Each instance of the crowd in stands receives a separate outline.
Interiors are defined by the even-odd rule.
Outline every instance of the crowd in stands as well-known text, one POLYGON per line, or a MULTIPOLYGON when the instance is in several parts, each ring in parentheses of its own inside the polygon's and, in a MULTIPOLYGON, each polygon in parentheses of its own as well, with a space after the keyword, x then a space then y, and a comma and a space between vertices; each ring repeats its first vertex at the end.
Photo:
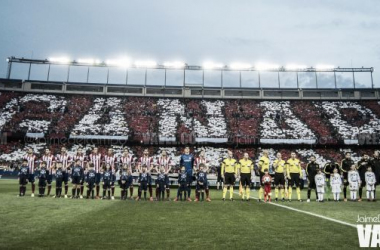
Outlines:
MULTIPOLYGON (((39 155, 43 155, 43 151, 46 147, 46 143, 30 144, 24 144, 20 142, 21 143, 14 144, 12 143, 7 145, 11 146, 11 148, 7 147, 0 147, 0 161, 11 162, 21 161, 26 154, 28 149, 32 148, 34 153, 39 155)), ((58 152, 60 151, 55 151, 58 152)))
POLYGON ((13 98, 1 112, 6 114, 4 128, 3 126, 3 131, 19 132, 19 131, 27 133, 36 133, 47 132, 50 128, 50 124, 60 118, 65 111, 66 101, 64 97, 56 95, 34 94, 28 94, 19 98, 13 98))
POLYGON ((344 139, 355 139, 359 134, 374 133, 380 133, 380 121, 376 115, 372 111, 372 110, 356 102, 338 102, 322 101, 324 102, 316 103, 315 105, 323 108, 325 113, 329 116, 329 120, 332 125, 336 128, 338 132, 340 137, 344 139))
POLYGON ((328 116, 324 113, 322 109, 317 107, 313 102, 297 101, 293 101, 291 104, 291 108, 295 115, 312 130, 315 132, 320 141, 324 140, 325 143, 332 144, 336 144, 339 137, 335 128, 330 124, 328 120, 328 116))
POLYGON ((184 105, 177 99, 159 99, 157 102, 160 111, 159 130, 159 136, 164 138, 173 139, 175 138, 178 124, 177 116, 181 116, 181 120, 186 126, 190 126, 190 122, 188 118, 183 114, 185 113, 184 109, 184 105))
POLYGON ((67 107, 63 115, 58 119, 54 125, 51 133, 50 134, 50 138, 62 138, 69 137, 70 132, 83 116, 88 112, 91 107, 93 103, 92 97, 88 95, 75 95, 67 98, 67 107))
POLYGON ((149 98, 128 97, 124 104, 124 114, 130 128, 133 133, 131 140, 141 141, 149 134, 158 133, 158 129, 157 108, 156 100, 149 98))
POLYGON ((182 135, 181 133, 194 133, 195 137, 202 138, 209 137, 214 138, 227 137, 227 126, 223 112, 224 102, 222 101, 207 101, 203 100, 199 102, 192 100, 187 100, 181 101, 177 99, 158 99, 157 104, 159 108, 159 136, 168 140, 173 139, 182 135))
MULTIPOLYGON (((224 137, 227 133, 227 127, 224 115, 222 112, 222 108, 224 107, 224 101, 209 101, 201 100, 201 107, 205 107, 205 111, 208 122, 207 125, 199 126, 196 125, 195 127, 196 137, 224 137)), ((197 124, 198 120, 195 120, 194 123, 197 124)))
POLYGON ((0 144, 0 150, 1 154, 9 154, 14 151, 19 147, 20 144, 21 146, 21 142, 14 141, 12 142, 4 143, 0 144))
POLYGON ((129 131, 126 119, 122 110, 123 104, 123 100, 120 98, 110 97, 108 98, 97 98, 94 100, 94 104, 89 111, 79 122, 73 129, 71 134, 72 136, 95 135, 127 136, 129 131))
POLYGON ((359 102, 359 104, 373 111, 376 116, 379 117, 380 117, 380 101, 361 101, 363 102, 359 102))
MULTIPOLYGON (((328 160, 334 162, 341 162, 342 158, 343 160, 342 150, 338 148, 334 148, 324 149, 320 148, 315 150, 317 154, 322 155, 328 160)), ((345 150, 348 151, 348 149, 345 150)))
POLYGON ((311 129, 307 127, 305 123, 301 122, 299 118, 295 116, 291 108, 289 101, 264 101, 259 104, 264 109, 263 116, 263 120, 260 125, 261 125, 261 138, 270 139, 315 139, 316 137, 315 133, 311 129))
POLYGON ((0 109, 4 108, 7 103, 13 99, 17 99, 19 97, 19 93, 11 92, 0 92, 0 109))
POLYGON ((213 100, 156 98, 138 97, 95 97, 88 95, 63 95, 29 94, 2 92, 0 96, 0 131, 15 133, 43 133, 45 137, 56 138, 67 138, 71 136, 95 136, 99 135, 128 137, 130 141, 141 142, 148 136, 154 135, 162 141, 179 141, 182 136, 191 134, 195 138, 228 138, 229 142, 244 143, 249 144, 257 142, 250 139, 260 139, 279 140, 279 143, 291 139, 311 140, 321 144, 336 144, 344 140, 350 140, 357 139, 360 134, 380 133, 380 104, 376 101, 268 101, 246 100, 213 100))
POLYGON ((11 122, 12 118, 16 113, 18 110, 19 112, 18 99, 16 98, 11 98, 7 103, 3 103, 3 106, 0 111, 0 130, 3 131, 9 131, 11 127, 9 124, 7 129, 5 129, 6 124, 11 122))
POLYGON ((256 101, 246 100, 226 100, 225 103, 225 114, 229 132, 232 137, 233 141, 239 143, 243 144, 252 143, 252 139, 258 138, 259 134, 259 125, 261 121, 262 114, 262 110, 259 105, 256 101))

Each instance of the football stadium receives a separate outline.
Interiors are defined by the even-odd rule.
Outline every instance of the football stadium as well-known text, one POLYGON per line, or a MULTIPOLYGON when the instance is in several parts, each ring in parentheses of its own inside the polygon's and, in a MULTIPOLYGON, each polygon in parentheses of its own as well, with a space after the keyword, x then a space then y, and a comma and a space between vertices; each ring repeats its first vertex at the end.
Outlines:
POLYGON ((0 5, 4 21, 0 28, 5 37, 0 39, 0 180, 0 249, 224 249, 355 249, 363 247, 380 248, 380 206, 377 197, 380 193, 380 75, 374 70, 380 62, 378 40, 380 5, 376 2, 317 1, 310 6, 298 1, 251 2, 247 1, 195 1, 190 3, 171 1, 70 1, 54 3, 42 0, 27 2, 5 0, 0 5), (263 33, 259 38, 249 33, 249 27, 263 33), (358 37, 350 41, 353 31, 358 37), (284 36, 281 42, 274 35, 284 36))

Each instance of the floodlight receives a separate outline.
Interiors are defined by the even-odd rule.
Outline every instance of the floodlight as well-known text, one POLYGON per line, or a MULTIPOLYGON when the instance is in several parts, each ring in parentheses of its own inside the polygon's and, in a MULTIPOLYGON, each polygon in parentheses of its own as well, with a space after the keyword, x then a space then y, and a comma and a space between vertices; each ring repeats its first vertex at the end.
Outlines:
POLYGON ((239 69, 247 69, 252 68, 252 65, 251 64, 241 63, 232 63, 229 67, 232 69, 238 70, 239 69))
POLYGON ((58 63, 69 63, 72 61, 68 58, 64 57, 56 57, 54 58, 49 58, 48 60, 49 62, 58 63))
POLYGON ((137 61, 134 63, 136 67, 153 67, 157 66, 157 63, 156 62, 151 60, 146 60, 148 61, 137 61))
POLYGON ((165 67, 178 68, 183 68, 187 65, 185 63, 177 61, 173 62, 166 62, 163 64, 165 67))
POLYGON ((258 62, 255 66, 255 69, 260 70, 258 71, 265 70, 272 70, 276 69, 276 70, 280 68, 280 66, 275 64, 259 63, 258 62))
POLYGON ((213 69, 222 68, 225 66, 221 63, 220 63, 207 62, 203 63, 203 68, 206 69, 213 69))
POLYGON ((77 62, 81 64, 95 64, 95 63, 99 64, 100 62, 100 60, 90 59, 78 59, 77 62))
POLYGON ((126 68, 130 67, 131 64, 129 59, 127 58, 122 58, 120 59, 106 60, 106 65, 110 66, 114 66, 126 68))
POLYGON ((308 68, 308 66, 304 65, 290 64, 286 66, 285 69, 288 70, 303 70, 308 68))

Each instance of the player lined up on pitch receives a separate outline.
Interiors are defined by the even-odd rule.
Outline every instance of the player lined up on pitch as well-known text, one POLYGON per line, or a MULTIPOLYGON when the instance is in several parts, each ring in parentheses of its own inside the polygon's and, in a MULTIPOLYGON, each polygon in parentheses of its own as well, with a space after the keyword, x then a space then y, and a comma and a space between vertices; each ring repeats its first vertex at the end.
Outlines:
MULTIPOLYGON (((34 181, 38 179, 39 196, 43 198, 47 186, 47 197, 51 192, 52 183, 55 179, 55 198, 63 197, 68 198, 68 182, 72 181, 72 191, 71 198, 83 198, 84 187, 88 188, 86 198, 99 199, 100 185, 103 189, 102 199, 115 199, 115 183, 120 186, 120 200, 128 199, 157 201, 170 200, 171 175, 174 165, 172 160, 164 150, 156 162, 145 148, 142 156, 137 160, 133 158, 131 153, 126 149, 119 158, 114 155, 112 147, 105 155, 99 154, 96 146, 88 156, 79 148, 77 154, 71 156, 67 153, 66 148, 62 146, 60 154, 53 156, 48 148, 39 160, 30 148, 19 169, 19 196, 25 196, 27 183, 31 182, 32 189, 31 197, 34 197, 35 186, 34 181), (134 185, 138 187, 137 196, 133 197, 134 185), (155 197, 153 197, 153 187, 155 187, 155 197)), ((339 202, 343 186, 343 200, 347 202, 347 188, 350 192, 350 201, 362 201, 364 187, 368 201, 375 201, 376 187, 380 182, 379 170, 380 166, 379 151, 375 152, 372 160, 366 153, 358 163, 354 163, 349 152, 345 153, 345 157, 340 164, 331 162, 322 167, 316 162, 316 157, 312 155, 304 170, 295 152, 291 152, 290 159, 284 160, 281 153, 276 153, 276 159, 271 161, 268 156, 268 151, 264 149, 256 165, 247 153, 243 153, 243 158, 239 160, 234 159, 233 152, 229 150, 226 158, 222 160, 217 172, 217 187, 222 186, 222 200, 225 201, 229 190, 229 200, 234 201, 234 185, 239 182, 239 193, 242 201, 250 201, 252 185, 258 176, 260 186, 257 201, 272 202, 272 185, 274 189, 274 201, 293 201, 293 191, 295 187, 297 200, 301 202, 301 182, 305 176, 308 182, 307 199, 310 203, 311 191, 315 191, 316 201, 323 202, 325 197, 339 202)), ((190 147, 185 147, 184 152, 180 157, 180 169, 176 181, 178 188, 174 201, 184 200, 191 201, 191 190, 195 184, 195 201, 211 201, 209 189, 209 166, 203 151, 196 157, 190 153, 190 147)))

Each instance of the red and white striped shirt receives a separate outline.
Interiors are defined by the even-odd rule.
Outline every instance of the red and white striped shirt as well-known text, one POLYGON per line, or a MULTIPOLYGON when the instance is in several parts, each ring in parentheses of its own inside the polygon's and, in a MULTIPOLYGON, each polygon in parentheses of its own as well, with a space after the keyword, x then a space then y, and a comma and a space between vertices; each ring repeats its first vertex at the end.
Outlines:
POLYGON ((46 167, 48 170, 51 175, 53 171, 53 168, 52 167, 55 160, 53 155, 49 154, 49 155, 44 154, 46 155, 43 155, 41 160, 44 162, 46 162, 46 167))
POLYGON ((104 160, 106 164, 110 164, 112 170, 115 171, 115 169, 117 161, 117 157, 114 155, 105 155, 104 158, 104 160))
POLYGON ((125 164, 131 171, 132 168, 133 156, 129 154, 126 156, 123 155, 120 159, 120 161, 124 167, 125 164))
POLYGON ((195 164, 195 169, 197 170, 199 169, 199 165, 202 163, 206 165, 207 168, 207 163, 208 163, 207 159, 203 157, 198 157, 195 159, 195 163, 194 166, 195 164))
POLYGON ((146 165, 148 171, 150 171, 152 166, 153 160, 153 158, 148 156, 149 157, 142 156, 144 157, 140 157, 139 161, 140 167, 141 170, 142 168, 142 166, 146 165))
POLYGON ((85 168, 85 163, 87 162, 87 158, 85 154, 81 153, 83 154, 78 154, 77 152, 77 154, 73 156, 73 159, 75 163, 78 159, 79 160, 82 168, 85 168))
POLYGON ((100 173, 101 162, 102 160, 102 156, 99 152, 98 154, 93 154, 93 153, 89 155, 89 161, 93 163, 94 164, 94 168, 96 173, 100 173))
POLYGON ((32 154, 32 155, 27 154, 24 158, 24 159, 28 161, 28 165, 29 171, 30 174, 34 174, 35 167, 36 157, 36 156, 32 154))
POLYGON ((62 167, 64 173, 65 171, 66 173, 67 169, 71 163, 72 162, 72 158, 66 153, 62 154, 58 154, 56 158, 58 162, 61 162, 62 163, 62 167))
POLYGON ((172 166, 172 162, 171 157, 167 156, 163 157, 162 155, 160 158, 159 156, 158 163, 159 167, 163 166, 165 170, 165 172, 168 172, 171 166, 172 166))

